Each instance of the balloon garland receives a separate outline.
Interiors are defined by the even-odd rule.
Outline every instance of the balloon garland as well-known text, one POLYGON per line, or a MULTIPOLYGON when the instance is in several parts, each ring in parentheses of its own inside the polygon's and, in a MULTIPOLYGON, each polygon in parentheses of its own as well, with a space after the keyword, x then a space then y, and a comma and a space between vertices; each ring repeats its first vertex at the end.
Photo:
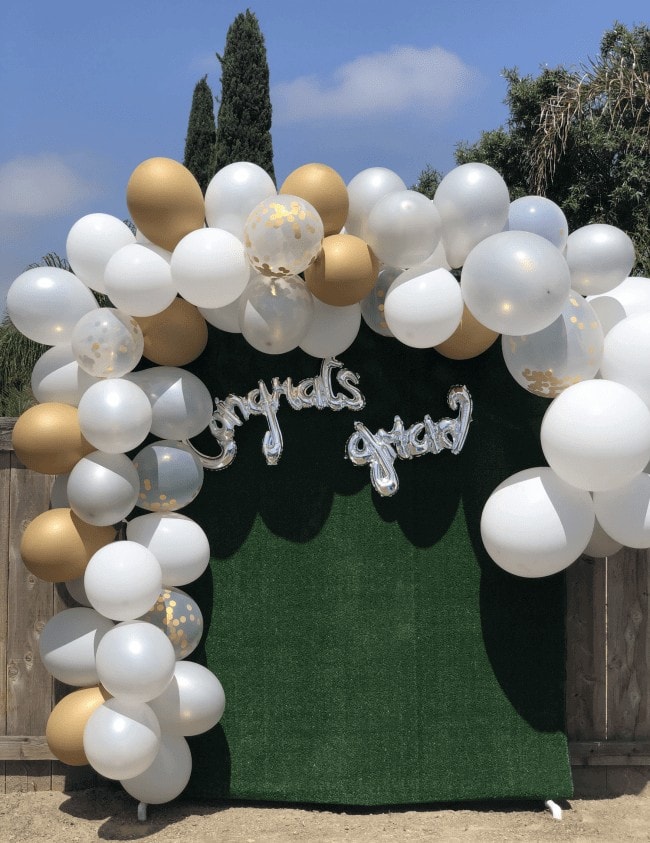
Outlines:
MULTIPOLYGON (((50 346, 34 367, 31 386, 38 403, 18 418, 13 437, 15 452, 28 468, 56 476, 52 509, 35 519, 24 533, 20 552, 28 570, 49 582, 65 582, 78 605, 50 619, 40 638, 41 659, 53 676, 77 688, 57 703, 48 721, 47 739, 52 752, 67 764, 89 764, 143 802, 160 803, 177 797, 189 781, 192 757, 185 738, 213 728, 224 712, 225 696, 219 680, 206 668, 184 660, 200 639, 203 621, 194 601, 180 587, 198 578, 208 565, 210 550, 203 528, 180 512, 202 489, 204 462, 188 441, 209 426, 224 432, 225 401, 215 422, 212 398, 202 381, 182 368, 201 354, 207 342, 207 324, 242 335, 256 350, 277 355, 297 347, 325 361, 342 353, 354 340, 362 319, 378 334, 458 360, 479 356, 501 336, 505 367, 523 388, 551 400, 539 434, 548 466, 533 467, 504 480, 486 501, 481 520, 482 541, 494 562, 517 576, 542 577, 563 569, 584 552, 602 556, 622 546, 650 547, 650 475, 643 472, 650 458, 650 280, 628 277, 636 258, 630 237, 611 225, 589 225, 570 233, 562 210, 548 199, 531 195, 510 203, 507 185, 497 171, 481 163, 458 166, 442 180, 432 202, 408 188, 397 174, 380 166, 361 171, 347 184, 325 164, 307 164, 291 173, 279 190, 264 171, 248 161, 227 165, 211 181, 204 199, 194 177, 177 161, 155 157, 139 165, 129 179, 125 198, 138 233, 108 214, 89 214, 72 225, 66 244, 73 273, 57 268, 31 268, 12 282, 6 306, 13 324, 28 337, 50 346), (114 306, 99 308, 92 291, 107 293, 114 306), (159 439, 128 458, 152 434, 159 439), (134 372, 142 356, 154 365, 134 372), (132 517, 136 505, 147 513, 132 517)), ((435 424, 423 440, 424 423, 371 434, 359 421, 347 447, 351 460, 378 467, 376 443, 400 458, 462 447, 471 416, 470 396, 455 386, 461 410, 447 441, 435 424)), ((268 396, 301 392, 302 406, 321 406, 310 386, 275 380, 268 396)), ((233 396, 230 404, 258 413, 259 387, 244 399, 233 396)))

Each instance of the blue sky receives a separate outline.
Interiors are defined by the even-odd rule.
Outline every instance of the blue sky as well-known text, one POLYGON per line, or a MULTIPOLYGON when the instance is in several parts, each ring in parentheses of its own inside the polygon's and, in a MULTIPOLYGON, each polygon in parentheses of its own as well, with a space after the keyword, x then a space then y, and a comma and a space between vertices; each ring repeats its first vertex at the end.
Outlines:
POLYGON ((51 250, 64 256, 67 231, 81 215, 99 211, 126 218, 125 188, 130 174, 141 161, 156 155, 182 160, 193 87, 205 73, 215 96, 220 94, 220 72, 215 53, 223 51, 227 29, 237 14, 249 7, 257 15, 266 44, 271 83, 274 158, 278 185, 296 166, 319 161, 336 169, 346 181, 368 166, 385 166, 396 171, 410 186, 427 163, 444 172, 453 167, 456 142, 477 140, 481 130, 499 127, 505 120, 503 67, 516 67, 523 73, 536 75, 542 66, 577 65, 596 55, 602 34, 618 19, 629 26, 648 22, 647 0, 618 0, 614 2, 513 2, 509 0, 407 0, 401 4, 382 0, 329 0, 323 3, 212 0, 137 0, 102 3, 30 0, 3 3, 0 12, 0 264, 0 311, 10 282, 29 264, 51 250))

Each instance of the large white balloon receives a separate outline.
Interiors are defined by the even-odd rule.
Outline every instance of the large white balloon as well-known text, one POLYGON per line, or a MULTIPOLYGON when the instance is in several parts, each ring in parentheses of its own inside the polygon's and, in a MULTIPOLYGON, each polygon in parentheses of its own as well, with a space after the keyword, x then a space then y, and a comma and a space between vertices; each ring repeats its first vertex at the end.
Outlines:
POLYGON ((625 485, 609 490, 594 493, 594 505, 597 517, 602 527, 612 539, 627 547, 640 548, 650 548, 650 475, 643 471, 625 485))
POLYGON ((107 632, 113 628, 113 622, 92 608, 76 607, 60 611, 48 621, 42 631, 39 640, 40 659, 50 674, 60 681, 73 686, 91 686, 99 682, 96 666, 96 654, 99 643, 107 632))
POLYGON ((203 228, 190 232, 178 243, 172 255, 171 270, 173 281, 182 297, 196 306, 204 308, 219 308, 227 305, 239 297, 248 282, 250 269, 242 242, 230 232, 215 228, 203 228))
MULTIPOLYGON (((239 297, 229 304, 220 308, 198 308, 201 314, 208 323, 219 329, 229 333, 241 333, 241 329, 239 323, 239 297)), ((251 268, 251 273, 257 274, 251 268)))
POLYGON ((86 724, 83 737, 84 752, 91 766, 101 775, 107 778, 120 780, 132 778, 144 772, 153 762, 160 746, 161 734, 160 726, 154 713, 146 703, 134 703, 126 700, 110 699, 93 711, 86 724))
POLYGON ((142 443, 150 431, 152 422, 152 409, 148 397, 139 386, 124 378, 111 378, 97 382, 88 388, 79 401, 78 418, 81 431, 84 437, 96 448, 107 453, 122 453, 133 449, 142 443))
POLYGON ((589 296, 588 300, 598 315, 606 335, 613 326, 628 316, 650 312, 650 279, 642 277, 632 276, 627 278, 620 284, 606 293, 594 296, 589 296))
POLYGON ((551 324, 561 313, 570 292, 570 274, 564 257, 548 240, 533 233, 517 231, 506 231, 491 236, 479 243, 469 254, 462 269, 461 288, 465 304, 477 320, 493 331, 510 335, 522 335, 539 331, 551 324))
POLYGON ((543 417, 540 434, 542 448, 546 459, 553 470, 567 482, 579 488, 594 491, 603 491, 625 484, 642 471, 650 458, 650 411, 642 399, 626 386, 603 379, 595 379, 572 385, 553 400, 543 417))
POLYGON ((365 240, 367 235, 367 223, 369 215, 376 203, 383 197, 395 191, 403 191, 407 189, 405 182, 392 170, 382 167, 374 167, 365 169, 354 176, 347 186, 349 202, 349 208, 345 226, 345 232, 365 240))
POLYGON ((605 339, 601 368, 601 377, 626 385, 641 397, 650 408, 650 312, 627 317, 619 322, 610 330, 605 339))
POLYGON ((312 320, 306 334, 299 343, 301 349, 312 356, 319 358, 335 357, 347 349, 354 341, 358 333, 361 321, 361 309, 358 303, 341 307, 329 305, 313 297, 314 312, 312 320))
POLYGON ((90 290, 72 273, 59 267, 39 267, 27 270, 15 279, 8 290, 6 302, 7 312, 14 326, 23 334, 34 341, 51 346, 70 343, 74 327, 85 314, 98 310, 98 303, 90 290))
POLYGON ((125 246, 135 243, 135 237, 130 228, 121 220, 111 215, 103 213, 91 213, 76 221, 69 232, 66 243, 66 254, 73 271, 89 288, 105 294, 104 272, 109 259, 119 250, 125 246))
POLYGON ((463 311, 463 303, 459 284, 448 270, 440 268, 431 270, 428 266, 424 265, 406 271, 397 277, 390 287, 386 296, 384 307, 384 316, 389 329, 396 338, 406 345, 418 348, 432 347, 449 338, 459 325, 463 311))
POLYGON ((70 473, 67 485, 67 496, 69 505, 82 520, 96 526, 104 526, 116 524, 129 514, 137 502, 139 489, 139 480, 137 471, 129 458, 124 454, 110 454, 100 451, 95 451, 77 462, 70 473))
POLYGON ((109 378, 120 377, 133 370, 140 360, 144 349, 144 340, 141 328, 133 317, 117 309, 105 307, 82 316, 74 326, 70 339, 73 351, 80 367, 94 377, 109 378))
POLYGON ((51 347, 43 353, 34 366, 31 378, 31 386, 34 396, 39 403, 52 402, 66 403, 77 406, 82 395, 89 386, 97 382, 96 378, 92 377, 79 366, 72 348, 68 343, 51 347))
POLYGON ((635 252, 633 243, 627 234, 617 227, 606 224, 590 224, 576 230, 569 235, 566 247, 566 258, 571 274, 571 287, 584 295, 595 295, 605 293, 622 283, 629 274, 635 262, 635 252))
POLYGON ((281 354, 296 348, 307 333, 313 318, 314 308, 312 295, 302 279, 296 276, 273 278, 258 275, 250 281, 239 301, 239 321, 243 336, 249 344, 259 351, 269 354, 281 354))
POLYGON ((565 248, 569 233, 567 221, 563 211, 556 203, 542 196, 531 195, 518 198, 510 204, 508 216, 508 230, 515 230, 526 231, 537 234, 548 240, 561 251, 565 248))
POLYGON ((99 681, 112 696, 133 702, 147 702, 162 693, 173 677, 176 660, 173 646, 165 633, 152 624, 137 619, 117 624, 103 636, 97 648, 96 663, 99 681))
POLYGON ((205 196, 206 221, 209 227, 221 229, 231 233, 243 242, 245 223, 251 211, 261 202, 277 193, 274 182, 264 169, 251 162, 235 162, 225 166, 216 173, 208 185, 205 196))
POLYGON ((168 586, 184 585, 197 579, 204 571, 209 563, 210 555, 209 541, 202 527, 187 516, 176 512, 152 513, 133 518, 127 525, 127 539, 141 544, 153 553, 161 567, 163 583, 168 586))
POLYGON ((366 241, 379 260, 390 266, 405 268, 419 265, 431 256, 439 242, 441 234, 441 225, 440 216, 436 207, 429 199, 422 194, 412 190, 405 190, 387 194, 376 202, 369 215, 366 225, 366 241))
POLYGON ((150 766, 141 774, 121 781, 121 785, 127 793, 137 800, 146 804, 160 804, 168 802, 179 796, 188 784, 192 768, 192 755, 187 741, 181 736, 162 734, 159 750, 150 766))
POLYGON ((489 497, 482 512, 480 528, 483 542, 488 553, 495 563, 510 573, 525 577, 539 577, 551 575, 566 568, 581 555, 592 534, 594 522, 593 502, 588 492, 571 486, 562 480, 548 467, 535 467, 516 473, 499 485, 489 497))
POLYGON ((94 608, 104 616, 119 621, 132 620, 147 612, 155 602, 162 588, 162 570, 156 558, 150 550, 136 542, 126 540, 113 542, 97 550, 88 562, 84 576, 84 587, 88 598, 94 608))
POLYGON ((182 440, 196 436, 208 426, 213 412, 213 401, 209 391, 202 381, 194 374, 178 367, 156 366, 129 374, 129 379, 138 385, 148 398, 152 411, 151 434, 162 438, 182 440))
POLYGON ((592 536, 583 553, 586 556, 597 559, 606 557, 614 554, 623 548, 622 543, 616 541, 607 534, 596 517, 592 536))
POLYGON ((104 278, 106 292, 115 307, 133 316, 149 316, 157 314, 166 309, 176 298, 177 291, 172 278, 170 266, 166 259, 146 246, 135 242, 120 249, 110 257, 105 267, 104 278))
POLYGON ((206 668, 196 663, 184 661, 177 661, 173 678, 161 695, 151 701, 151 708, 156 714, 163 730, 168 733, 188 736, 200 734, 210 729, 219 722, 224 712, 226 701, 223 688, 217 677, 206 668))

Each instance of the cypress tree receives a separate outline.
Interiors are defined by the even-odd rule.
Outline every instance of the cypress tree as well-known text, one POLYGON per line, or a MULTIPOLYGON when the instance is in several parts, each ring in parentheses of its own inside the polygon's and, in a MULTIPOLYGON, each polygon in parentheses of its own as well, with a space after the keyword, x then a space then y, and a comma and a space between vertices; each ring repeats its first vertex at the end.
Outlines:
POLYGON ((271 133, 270 134, 272 111, 269 90, 269 73, 264 40, 255 13, 247 11, 238 15, 228 29, 223 56, 216 54, 221 66, 222 94, 218 112, 215 153, 215 172, 231 162, 246 161, 256 164, 266 171, 275 182, 271 133))
POLYGON ((195 86, 192 101, 185 144, 184 165, 196 178, 204 194, 209 183, 214 173, 213 151, 215 146, 216 134, 212 91, 207 82, 206 75, 195 86))

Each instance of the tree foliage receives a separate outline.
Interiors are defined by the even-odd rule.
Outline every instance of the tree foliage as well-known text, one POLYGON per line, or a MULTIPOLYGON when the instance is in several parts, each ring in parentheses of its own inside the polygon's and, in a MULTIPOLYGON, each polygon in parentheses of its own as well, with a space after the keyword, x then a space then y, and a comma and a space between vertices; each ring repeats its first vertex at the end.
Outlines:
POLYGON ((421 193, 431 199, 433 199, 437 188, 442 178, 442 174, 428 163, 420 173, 418 180, 410 189, 421 193))
POLYGON ((208 84, 206 75, 195 86, 189 118, 184 153, 184 165, 196 178, 204 194, 209 183, 214 173, 214 151, 216 139, 216 131, 214 113, 214 100, 212 92, 208 84))
POLYGON ((235 161, 249 161, 263 168, 275 182, 271 133, 272 112, 269 89, 269 73, 264 40, 255 14, 248 10, 236 16, 228 30, 223 55, 217 54, 222 73, 221 80, 222 90, 217 120, 214 172, 235 161))

